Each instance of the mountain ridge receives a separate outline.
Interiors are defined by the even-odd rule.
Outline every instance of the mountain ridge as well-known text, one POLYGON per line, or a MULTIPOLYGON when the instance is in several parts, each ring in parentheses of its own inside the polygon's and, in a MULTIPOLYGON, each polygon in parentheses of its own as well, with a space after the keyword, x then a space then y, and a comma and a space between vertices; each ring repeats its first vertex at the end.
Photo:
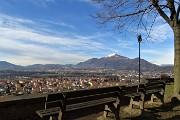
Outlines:
MULTIPOLYGON (((107 68, 111 69, 126 70, 138 70, 139 68, 139 58, 136 58, 132 59, 119 55, 115 54, 115 55, 108 57, 104 57, 97 59, 99 58, 93 58, 88 60, 84 62, 81 62, 77 64, 78 67, 86 69, 89 68, 107 68)), ((159 69, 160 66, 159 66, 155 64, 153 64, 143 59, 141 59, 141 69, 146 71, 148 70, 152 71, 153 70, 159 69)))
MULTIPOLYGON (((34 70, 46 70, 63 69, 107 69, 124 70, 138 70, 139 68, 139 58, 129 59, 131 58, 126 57, 116 54, 112 54, 107 56, 99 58, 92 58, 83 62, 80 62, 76 64, 64 64, 66 65, 58 64, 35 64, 26 66, 22 66, 13 64, 6 61, 0 61, 0 69, 17 69, 34 70)), ((144 71, 154 71, 159 69, 163 69, 162 70, 166 68, 166 71, 172 70, 173 68, 173 66, 170 67, 168 66, 165 67, 154 64, 147 61, 148 60, 141 59, 141 70, 144 71)))

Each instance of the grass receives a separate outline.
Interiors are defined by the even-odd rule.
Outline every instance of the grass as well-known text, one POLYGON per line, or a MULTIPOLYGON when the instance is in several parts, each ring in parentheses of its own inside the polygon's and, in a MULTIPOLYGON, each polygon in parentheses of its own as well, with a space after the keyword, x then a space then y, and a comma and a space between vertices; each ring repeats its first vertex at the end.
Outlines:
POLYGON ((173 84, 169 84, 169 86, 167 83, 165 90, 165 96, 164 97, 165 103, 170 102, 173 94, 173 87, 174 85, 173 84))

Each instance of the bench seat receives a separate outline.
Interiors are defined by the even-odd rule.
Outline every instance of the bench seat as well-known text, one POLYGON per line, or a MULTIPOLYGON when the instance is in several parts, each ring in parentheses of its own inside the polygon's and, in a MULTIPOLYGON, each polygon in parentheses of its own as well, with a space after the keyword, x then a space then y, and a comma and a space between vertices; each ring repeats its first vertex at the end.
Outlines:
MULTIPOLYGON (((68 105, 66 107, 66 112, 76 110, 90 107, 100 105, 112 103, 116 102, 117 99, 115 98, 106 98, 102 99, 90 101, 80 103, 68 105)), ((60 111, 60 107, 55 107, 53 108, 52 108, 41 110, 36 111, 37 114, 42 118, 52 116, 58 116, 58 115, 60 111)))
POLYGON ((41 110, 36 111, 37 114, 42 118, 48 117, 53 115, 54 116, 58 116, 60 109, 60 107, 56 107, 52 108, 41 110))
POLYGON ((116 102, 118 100, 115 98, 106 98, 102 99, 90 101, 85 102, 81 103, 74 104, 68 105, 66 106, 66 110, 67 112, 70 111, 81 109, 94 106, 105 104, 112 103, 116 102))
POLYGON ((119 107, 115 107, 118 105, 119 105, 119 95, 121 91, 122 88, 118 86, 115 86, 111 87, 102 88, 92 89, 82 90, 72 91, 68 91, 56 93, 48 94, 46 98, 45 107, 43 110, 37 110, 36 113, 42 118, 46 118, 48 117, 52 120, 52 118, 55 118, 55 120, 58 116, 58 120, 64 120, 67 116, 66 117, 66 112, 69 112, 78 110, 86 108, 91 108, 91 107, 104 105, 104 109, 102 109, 104 112, 111 111, 114 113, 115 118, 118 119, 119 119, 119 107))
POLYGON ((133 98, 135 97, 139 97, 144 93, 140 92, 135 92, 137 93, 130 93, 125 95, 125 96, 133 98))
POLYGON ((163 90, 159 89, 151 89, 153 90, 148 90, 147 89, 146 94, 157 93, 161 92, 163 90))
POLYGON ((161 102, 164 103, 164 97, 165 87, 165 83, 162 81, 155 81, 157 82, 152 82, 144 84, 139 85, 138 89, 137 87, 137 92, 135 91, 131 92, 130 88, 135 88, 134 86, 130 87, 126 87, 124 92, 125 92, 124 96, 130 98, 130 102, 129 107, 132 108, 134 107, 132 106, 136 106, 136 109, 138 105, 139 107, 139 108, 143 110, 144 108, 144 102, 150 102, 148 101, 155 102, 154 100, 159 99, 160 99, 161 102))
MULTIPOLYGON (((66 112, 76 110, 85 108, 94 106, 106 104, 111 103, 117 102, 115 101, 118 99, 114 98, 105 98, 103 99, 90 101, 76 104, 67 105, 66 108, 66 112)), ((42 118, 52 116, 58 116, 58 115, 60 111, 60 107, 55 107, 53 108, 52 108, 41 110, 36 111, 37 114, 42 118)))

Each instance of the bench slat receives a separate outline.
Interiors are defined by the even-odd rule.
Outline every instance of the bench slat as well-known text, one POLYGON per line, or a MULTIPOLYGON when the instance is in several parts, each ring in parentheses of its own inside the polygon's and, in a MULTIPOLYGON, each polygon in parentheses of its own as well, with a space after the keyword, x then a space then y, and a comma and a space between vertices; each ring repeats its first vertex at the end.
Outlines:
POLYGON ((130 93, 125 95, 125 96, 130 97, 137 97, 142 95, 144 93, 140 92, 135 92, 137 93, 130 93))
POLYGON ((62 105, 62 100, 55 100, 57 101, 46 102, 45 105, 45 109, 51 108, 59 106, 61 107, 62 105))
POLYGON ((87 102, 91 100, 91 101, 96 100, 104 99, 109 98, 115 97, 118 96, 118 92, 116 91, 112 92, 99 94, 88 95, 79 97, 72 98, 68 98, 66 102, 67 105, 71 104, 75 104, 83 102, 87 102))
POLYGON ((41 118, 48 117, 54 115, 58 115, 60 111, 60 107, 56 107, 54 108, 53 108, 41 110, 36 111, 36 112, 41 118))
POLYGON ((105 104, 117 102, 115 101, 118 99, 114 98, 104 98, 106 99, 102 99, 90 101, 76 104, 67 105, 66 110, 66 111, 70 111, 84 108, 95 106, 105 104))
POLYGON ((147 94, 160 92, 163 90, 161 89, 153 89, 151 90, 147 90, 146 93, 147 94))

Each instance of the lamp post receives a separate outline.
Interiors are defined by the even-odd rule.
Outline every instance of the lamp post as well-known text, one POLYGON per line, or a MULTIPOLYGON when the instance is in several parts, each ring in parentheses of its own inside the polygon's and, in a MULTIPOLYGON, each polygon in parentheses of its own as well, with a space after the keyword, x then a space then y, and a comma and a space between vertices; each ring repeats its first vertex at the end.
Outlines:
POLYGON ((140 43, 142 40, 142 39, 141 35, 138 35, 137 37, 139 45, 139 84, 140 82, 140 43))

